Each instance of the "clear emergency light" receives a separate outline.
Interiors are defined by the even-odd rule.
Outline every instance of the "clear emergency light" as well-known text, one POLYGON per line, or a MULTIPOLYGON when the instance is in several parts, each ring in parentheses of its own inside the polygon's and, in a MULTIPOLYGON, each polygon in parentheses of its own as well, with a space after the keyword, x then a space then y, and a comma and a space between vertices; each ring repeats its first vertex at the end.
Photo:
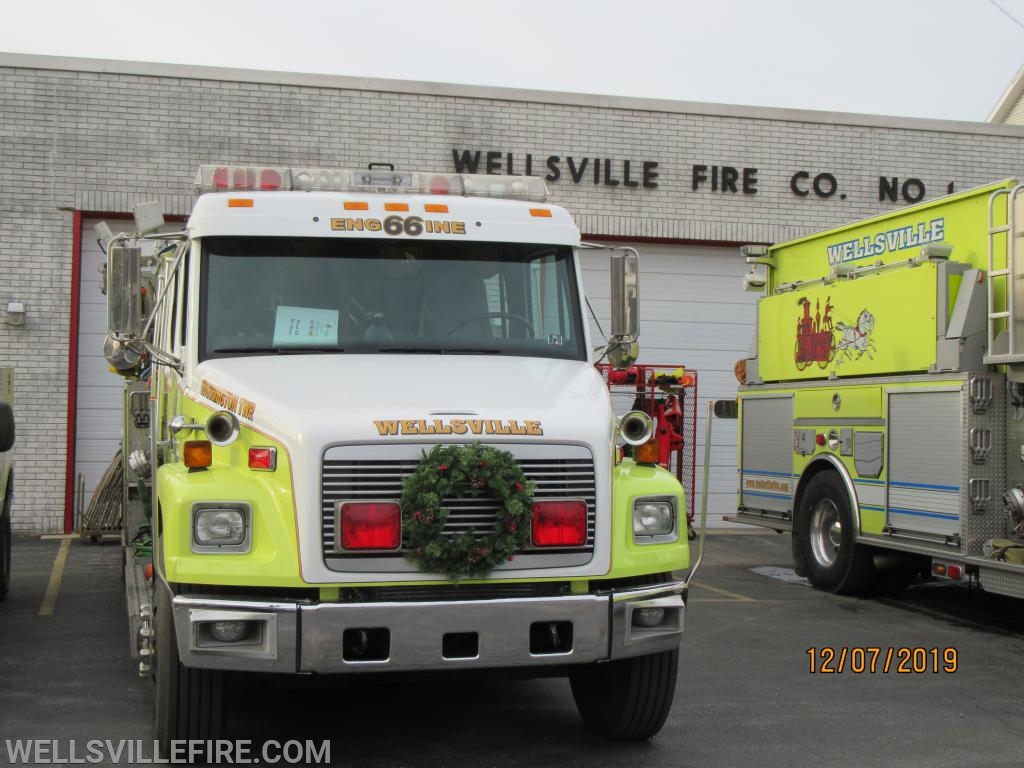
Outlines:
POLYGON ((334 191, 372 193, 453 195, 514 199, 535 202, 546 202, 548 191, 545 182, 539 177, 473 174, 454 174, 398 171, 384 168, 374 168, 367 170, 266 166, 202 165, 199 169, 195 184, 199 193, 249 191, 334 191))

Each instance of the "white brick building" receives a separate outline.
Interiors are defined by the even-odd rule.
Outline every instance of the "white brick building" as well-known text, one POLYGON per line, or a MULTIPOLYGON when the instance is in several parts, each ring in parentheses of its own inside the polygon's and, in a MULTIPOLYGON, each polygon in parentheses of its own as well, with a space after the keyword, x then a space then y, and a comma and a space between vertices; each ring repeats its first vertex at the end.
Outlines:
MULTIPOLYGON (((192 181, 198 164, 213 162, 360 167, 383 160, 404 168, 454 169, 475 162, 479 171, 547 175, 553 201, 572 210, 587 238, 632 241, 642 253, 643 362, 684 363, 700 371, 701 398, 730 396, 735 388, 730 368, 750 343, 752 298, 739 288, 744 268, 736 244, 778 241, 996 179, 1024 174, 1024 127, 744 107, 255 71, 0 54, 0 366, 14 365, 18 429, 15 529, 50 532, 64 530, 74 503, 74 478, 84 475, 87 495, 116 448, 117 419, 109 398, 121 382, 106 371, 101 352, 103 319, 93 221, 127 214, 137 201, 160 200, 167 215, 183 217, 190 210, 192 181), (25 325, 9 325, 4 310, 12 300, 26 304, 25 325)), ((732 510, 735 447, 725 444, 715 452, 711 509, 717 518, 732 510)), ((595 264, 586 277, 599 315, 607 304, 605 275, 595 264)))

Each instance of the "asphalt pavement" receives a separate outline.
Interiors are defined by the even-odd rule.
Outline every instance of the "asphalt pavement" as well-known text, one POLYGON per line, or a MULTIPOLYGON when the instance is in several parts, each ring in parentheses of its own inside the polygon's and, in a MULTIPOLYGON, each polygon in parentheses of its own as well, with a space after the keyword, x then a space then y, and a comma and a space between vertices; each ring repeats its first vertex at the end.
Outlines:
MULTIPOLYGON (((293 678, 250 677, 232 680, 229 740, 257 745, 329 742, 331 764, 347 766, 620 766, 822 766, 991 767, 1024 765, 1024 715, 1021 661, 1024 656, 1024 603, 948 585, 918 584, 897 598, 850 599, 818 592, 792 574, 787 537, 759 533, 709 536, 705 562, 691 593, 675 703, 665 729, 649 742, 621 744, 605 740, 583 729, 565 679, 500 681, 485 677, 458 680, 434 677, 395 680, 369 678, 344 685, 297 685, 293 678)), ((14 543, 12 592, 0 606, 0 765, 12 764, 8 741, 45 740, 38 765, 68 759, 72 742, 82 764, 129 765, 127 748, 115 761, 109 751, 84 753, 89 742, 129 743, 150 759, 150 681, 138 677, 130 660, 118 545, 71 540, 18 538, 14 543)))

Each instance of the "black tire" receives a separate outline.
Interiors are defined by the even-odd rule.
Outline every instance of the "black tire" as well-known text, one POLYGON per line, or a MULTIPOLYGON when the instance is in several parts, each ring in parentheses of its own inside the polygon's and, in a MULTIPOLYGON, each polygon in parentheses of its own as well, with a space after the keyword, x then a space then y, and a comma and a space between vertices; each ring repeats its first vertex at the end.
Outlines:
POLYGON ((0 506, 0 602, 5 599, 9 591, 11 576, 11 551, 12 541, 11 518, 11 491, 9 482, 8 492, 0 506))
POLYGON ((619 740, 641 740, 651 738, 660 731, 670 711, 674 699, 678 666, 679 650, 673 650, 655 654, 597 664, 591 664, 572 668, 569 675, 572 691, 579 712, 587 728, 609 738, 619 740))
POLYGON ((157 582, 155 589, 153 612, 155 645, 152 666, 155 688, 153 706, 153 738, 159 745, 162 757, 168 758, 170 754, 170 742, 174 740, 216 740, 223 736, 225 721, 225 689, 224 672, 217 670, 193 669, 185 667, 180 663, 171 610, 171 596, 168 589, 157 582))
POLYGON ((849 496, 839 477, 832 471, 823 471, 811 478, 801 498, 796 524, 798 548, 809 580, 817 588, 843 595, 863 595, 870 592, 875 583, 877 575, 871 548, 856 543, 856 521, 849 496))

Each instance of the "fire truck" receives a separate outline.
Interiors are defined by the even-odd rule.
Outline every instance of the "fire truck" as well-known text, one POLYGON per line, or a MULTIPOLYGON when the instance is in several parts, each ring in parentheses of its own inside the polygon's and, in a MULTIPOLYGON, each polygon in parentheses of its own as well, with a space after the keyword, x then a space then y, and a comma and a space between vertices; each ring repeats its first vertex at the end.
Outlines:
POLYGON ((1024 598, 1024 244, 1024 189, 1012 178, 775 246, 746 246, 743 251, 752 267, 745 286, 763 293, 757 304, 756 338, 750 356, 739 363, 738 521, 791 532, 796 569, 817 587, 846 595, 899 590, 920 574, 974 584, 995 593, 1024 598))
POLYGON ((195 205, 183 229, 171 232, 153 203, 135 207, 135 231, 107 237, 108 361, 126 378, 124 433, 124 538, 129 614, 140 671, 154 682, 154 736, 162 746, 181 739, 210 739, 222 734, 229 706, 227 676, 241 671, 313 676, 504 670, 520 675, 567 675, 585 726, 614 739, 646 739, 660 730, 672 706, 688 588, 687 500, 676 477, 660 465, 651 417, 640 410, 616 417, 596 359, 627 369, 638 357, 638 261, 633 249, 611 250, 611 325, 607 343, 592 349, 581 276, 581 235, 566 210, 549 203, 540 178, 405 172, 380 164, 366 170, 219 165, 199 168, 195 205))

